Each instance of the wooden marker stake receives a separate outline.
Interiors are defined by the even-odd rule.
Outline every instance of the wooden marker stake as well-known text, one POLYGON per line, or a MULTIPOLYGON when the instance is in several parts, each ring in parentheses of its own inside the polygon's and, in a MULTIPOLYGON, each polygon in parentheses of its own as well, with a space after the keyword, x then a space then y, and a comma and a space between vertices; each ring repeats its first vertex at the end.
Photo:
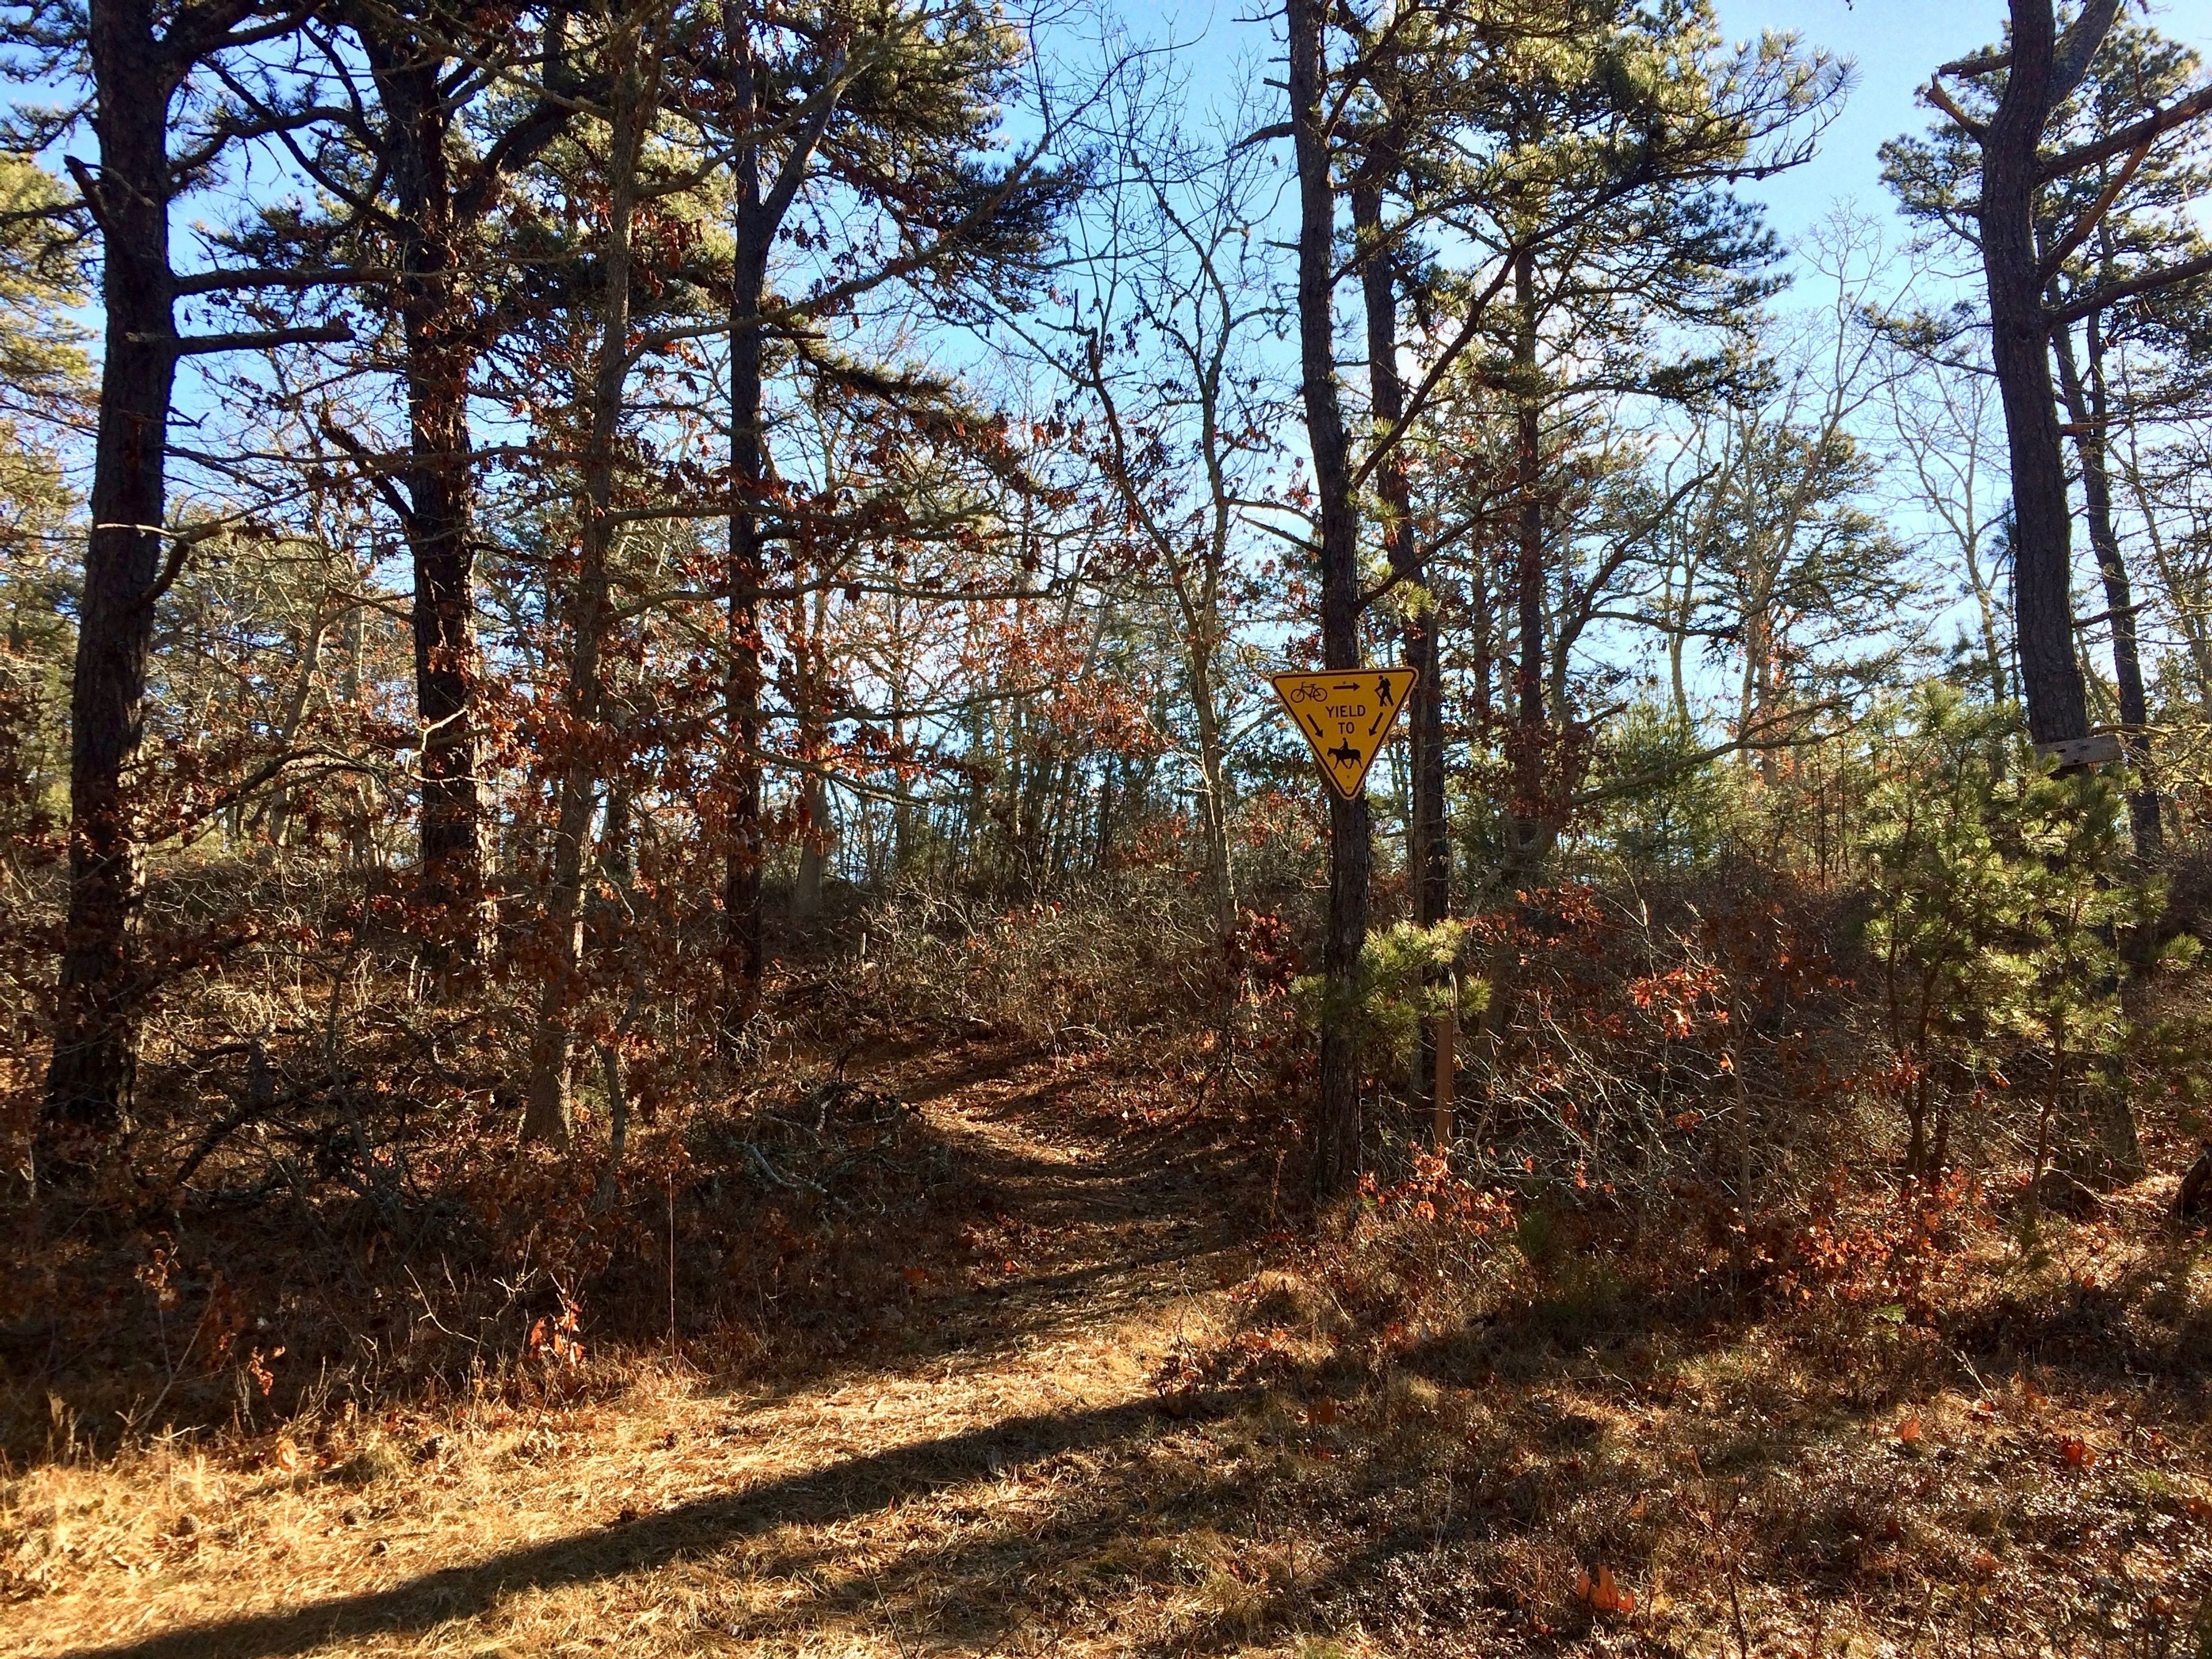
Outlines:
POLYGON ((1448 1012, 1437 1018, 1435 1024, 1434 1139, 1438 1156, 1449 1158, 1453 1135, 1455 1075, 1455 1016, 1448 1012))

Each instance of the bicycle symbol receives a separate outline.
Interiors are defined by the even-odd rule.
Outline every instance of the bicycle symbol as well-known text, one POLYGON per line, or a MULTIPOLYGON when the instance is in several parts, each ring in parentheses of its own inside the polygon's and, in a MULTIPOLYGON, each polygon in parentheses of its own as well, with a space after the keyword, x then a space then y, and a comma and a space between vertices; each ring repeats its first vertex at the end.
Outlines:
POLYGON ((1310 681, 1294 687, 1289 694, 1288 701, 1294 705, 1304 702, 1324 701, 1328 695, 1327 688, 1319 682, 1310 681))

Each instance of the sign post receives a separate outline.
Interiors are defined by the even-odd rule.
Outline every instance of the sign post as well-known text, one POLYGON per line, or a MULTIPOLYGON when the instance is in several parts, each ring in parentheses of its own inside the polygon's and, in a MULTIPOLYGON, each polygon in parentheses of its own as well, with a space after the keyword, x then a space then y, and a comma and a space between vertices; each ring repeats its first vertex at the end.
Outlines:
MULTIPOLYGON (((1401 668, 1274 675, 1271 680, 1277 694, 1309 744, 1330 789, 1345 802, 1355 800, 1419 678, 1415 670, 1401 668)), ((1455 1018, 1448 1012, 1435 1021, 1434 1136, 1439 1155, 1449 1153, 1454 1110, 1455 1018)))
POLYGON ((1453 1139, 1456 1066, 1455 1050, 1456 1021, 1455 1013, 1448 1012, 1437 1017, 1434 1038, 1435 1060, 1433 1127, 1435 1150, 1440 1158, 1449 1158, 1453 1139))

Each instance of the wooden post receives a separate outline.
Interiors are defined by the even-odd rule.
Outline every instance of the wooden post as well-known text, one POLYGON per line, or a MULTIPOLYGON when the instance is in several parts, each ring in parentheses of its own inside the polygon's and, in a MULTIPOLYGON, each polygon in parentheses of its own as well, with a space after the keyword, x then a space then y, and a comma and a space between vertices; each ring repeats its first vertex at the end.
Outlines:
POLYGON ((1455 1074, 1455 1016, 1449 1012, 1438 1016, 1435 1023, 1435 1068, 1433 1132, 1437 1155, 1449 1158, 1453 1136, 1455 1074))

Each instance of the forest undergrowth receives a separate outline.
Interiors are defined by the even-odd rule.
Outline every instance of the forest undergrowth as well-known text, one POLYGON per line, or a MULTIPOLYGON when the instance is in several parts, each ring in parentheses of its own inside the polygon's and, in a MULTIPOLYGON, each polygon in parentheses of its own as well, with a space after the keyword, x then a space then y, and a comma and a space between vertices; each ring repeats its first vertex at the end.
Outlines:
MULTIPOLYGON (((1390 1075, 1391 951, 1377 951, 1370 1170, 1348 1203, 1308 1213, 1295 1098, 1310 1079, 1295 927, 1249 914, 1231 959, 1110 892, 1014 908, 908 897, 854 908, 784 959, 745 1091, 638 1110, 622 1159, 535 1160, 465 1089, 404 1139, 408 1182, 380 1194, 356 1170, 227 1144, 194 1184, 217 1195, 282 1167, 297 1191, 58 1216, 19 1206, 8 1261, 8 1474, 0 1494, 0 1620, 24 1654, 913 1652, 1409 1654, 1577 1649, 1732 1655, 1973 1650, 2194 1654, 2212 1644, 2212 1492, 2203 1231, 2167 1213, 2203 1121, 2148 1064, 2132 1079, 2147 1178, 2096 1195, 2037 1177, 2032 1105, 1968 1097, 1941 1170, 1913 1179, 1895 1077, 1869 1065, 1865 901, 1734 872, 1633 901, 1569 884, 1481 921, 1524 961, 1505 1059, 1463 1113, 1455 1163, 1437 1161, 1390 1075)), ((2193 978, 2165 981, 2165 1025, 2192 1021, 2193 978)))

